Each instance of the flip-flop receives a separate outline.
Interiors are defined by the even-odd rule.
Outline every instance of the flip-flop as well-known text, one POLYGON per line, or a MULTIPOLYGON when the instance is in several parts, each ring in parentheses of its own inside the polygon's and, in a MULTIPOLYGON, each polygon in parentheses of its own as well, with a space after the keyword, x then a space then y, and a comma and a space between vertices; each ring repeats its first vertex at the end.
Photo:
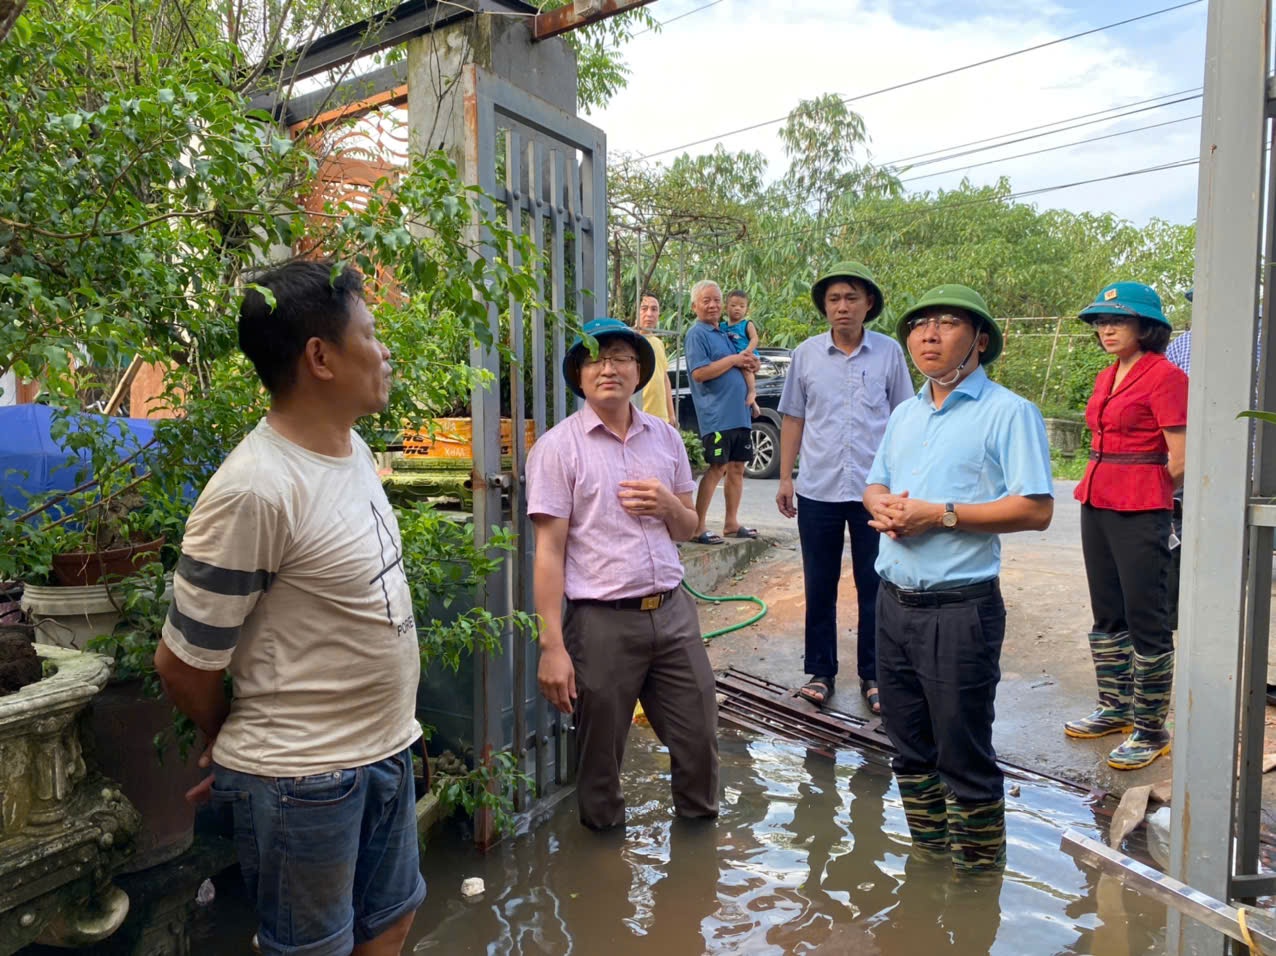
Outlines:
POLYGON ((810 703, 820 707, 824 706, 832 696, 834 688, 834 679, 830 677, 813 677, 797 691, 797 696, 810 703))
POLYGON ((754 539, 759 537, 759 532, 755 529, 747 528, 742 526, 734 531, 725 533, 726 537, 730 537, 744 539, 754 539))
POLYGON ((720 545, 725 543, 724 538, 713 532, 707 531, 691 539, 691 543, 707 545, 720 545))

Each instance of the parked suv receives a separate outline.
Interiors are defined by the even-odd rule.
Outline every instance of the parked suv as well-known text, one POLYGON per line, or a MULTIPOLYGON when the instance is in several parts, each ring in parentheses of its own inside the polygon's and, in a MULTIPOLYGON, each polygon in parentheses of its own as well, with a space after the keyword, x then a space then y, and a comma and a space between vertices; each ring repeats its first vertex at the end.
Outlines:
MULTIPOLYGON (((762 411, 761 417, 753 419, 752 428, 753 459, 745 465, 745 475, 751 478, 774 478, 779 472, 781 415, 778 406, 784 382, 791 360, 791 353, 788 349, 758 348, 757 353, 761 364, 756 374, 757 402, 762 411)), ((674 387, 673 396, 681 429, 701 434, 690 392, 688 377, 682 356, 678 356, 670 365, 669 374, 674 387)))

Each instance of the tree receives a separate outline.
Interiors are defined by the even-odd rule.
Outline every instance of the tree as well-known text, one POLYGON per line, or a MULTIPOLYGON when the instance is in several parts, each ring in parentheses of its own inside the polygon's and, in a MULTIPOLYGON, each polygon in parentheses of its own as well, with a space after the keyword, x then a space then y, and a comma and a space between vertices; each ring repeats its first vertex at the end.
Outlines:
POLYGON ((720 146, 701 156, 680 155, 667 167, 638 167, 629 159, 613 164, 609 174, 614 299, 618 307, 633 286, 671 289, 686 278, 669 267, 670 250, 696 276, 712 274, 725 286, 746 288, 766 314, 800 313, 809 296, 806 277, 811 263, 833 261, 820 225, 833 207, 864 197, 896 195, 900 186, 894 174, 861 158, 868 142, 863 121, 834 94, 799 103, 780 132, 790 163, 779 180, 768 181, 766 161, 760 153, 730 153, 720 146), (641 262, 639 275, 626 274, 625 263, 641 262), (758 236, 777 238, 776 243, 755 241, 758 236), (641 250, 634 236, 639 230, 643 237, 641 250))
POLYGON ((616 313, 631 314, 626 304, 631 290, 663 287, 666 283, 654 281, 669 248, 679 245, 719 245, 743 239, 754 214, 750 207, 762 196, 765 163, 760 154, 743 152, 730 155, 720 146, 712 153, 694 158, 681 156, 668 168, 651 166, 626 157, 609 168, 609 245, 612 264, 613 287, 611 297, 616 313))
POLYGON ((782 181, 795 208, 810 210, 818 221, 842 196, 897 195, 901 186, 893 172, 859 159, 857 154, 866 151, 869 140, 862 116, 851 110, 840 96, 830 93, 814 99, 801 101, 789 115, 778 134, 791 164, 782 181))
POLYGON ((26 6, 26 0, 0 0, 0 43, 6 38, 26 6))
MULTIPOLYGON (((634 34, 636 28, 644 32, 648 30, 659 32, 661 26, 645 8, 635 8, 566 34, 564 38, 577 55, 578 82, 577 100, 579 108, 586 111, 605 106, 616 93, 625 87, 630 71, 622 55, 622 48, 634 34)), ((574 0, 544 0, 536 5, 543 11, 552 10, 568 5, 574 0)))

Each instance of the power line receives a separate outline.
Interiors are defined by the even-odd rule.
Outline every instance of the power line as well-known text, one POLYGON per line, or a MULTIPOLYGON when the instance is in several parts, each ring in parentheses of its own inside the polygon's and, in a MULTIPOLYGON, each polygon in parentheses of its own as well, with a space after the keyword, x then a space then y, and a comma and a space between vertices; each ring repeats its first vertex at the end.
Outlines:
POLYGON ((1004 157, 928 173, 903 179, 900 181, 906 183, 986 166, 1078 146, 1199 119, 1201 114, 1195 115, 1106 134, 1004 157))
MULTIPOLYGON (((1050 127, 1111 113, 1175 97, 1190 96, 1194 99, 1202 92, 1202 87, 1192 88, 1118 105, 1101 110, 1069 117, 1055 121, 1004 133, 969 142, 915 154, 877 165, 898 166, 938 154, 991 142, 1004 138, 1046 129, 1050 127)), ((1064 130, 1054 130, 1059 133, 1064 130)), ((1117 116, 1110 119, 1121 118, 1117 116)))
POLYGON ((1198 92, 1193 95, 1187 95, 1165 102, 1133 109, 1129 108, 1140 104, 1129 104, 1125 106, 1067 118, 1039 126, 1006 133, 984 139, 935 150, 876 165, 894 167, 905 166, 915 168, 955 158, 1049 136, 1100 123, 1111 122, 1150 111, 1200 99, 1202 94, 1198 92), (1104 114, 1095 120, 1085 118, 1104 114), (1045 128, 1046 132, 1033 132, 1045 128), (1045 127, 1059 127, 1053 130, 1045 127), (979 146, 982 142, 990 145, 979 146))
POLYGON ((1185 97, 1155 106, 1149 106, 1113 115, 1102 119, 1085 121, 1062 127, 1047 133, 1039 133, 1006 140, 997 144, 950 153, 910 165, 910 168, 916 168, 979 153, 1036 139, 1100 123, 1113 121, 1164 107, 1200 99, 1200 94, 1195 96, 1185 97))
MULTIPOLYGON (((1048 131, 1007 139, 1013 132, 988 138, 1001 141, 984 146, 974 145, 988 140, 975 141, 963 145, 975 147, 963 150, 961 146, 949 147, 950 152, 939 150, 915 155, 933 157, 907 166, 905 172, 921 167, 999 149, 1003 147, 1046 137, 1072 130, 1101 123, 1113 122, 1131 116, 1161 108, 1200 99, 1200 93, 1149 106, 1135 109, 1127 108, 1147 101, 1140 101, 1120 107, 1114 107, 1094 113, 1063 119, 1040 126, 1018 131, 1026 133, 1033 129, 1041 129, 1048 126, 1059 127, 1048 131), (1067 125, 1058 125, 1087 116, 1093 116, 1100 113, 1107 114, 1098 119, 1088 120, 1067 125), (1125 112, 1112 112, 1123 108, 1125 112)), ((954 172, 1033 155, 1039 152, 1046 152, 1157 127, 1199 118, 1200 113, 1190 117, 1182 118, 1162 124, 1155 124, 1105 135, 1039 150, 956 167, 937 173, 928 173, 902 180, 904 182, 941 175, 945 172, 954 172)), ((881 164, 879 168, 888 168, 903 165, 908 160, 897 160, 881 164)), ((1166 96, 1178 96, 1178 94, 1166 94, 1152 99, 1162 99, 1166 96)))
MULTIPOLYGON (((663 21, 656 21, 662 28, 670 24, 721 3, 724 0, 710 0, 710 2, 703 4, 688 11, 663 21)), ((636 37, 648 32, 652 32, 653 28, 649 27, 632 34, 631 38, 636 37)))
MULTIPOLYGON (((1154 11, 1002 54, 964 65, 878 89, 862 94, 842 98, 843 103, 858 101, 1015 57, 1147 19, 1198 4, 1204 0, 1186 0, 1180 3, 1154 11)), ((779 123, 787 120, 788 114, 672 147, 645 154, 638 158, 646 159, 682 150, 779 123)))
POLYGON ((897 219, 903 217, 917 218, 956 208, 1026 198, 1072 188, 1200 164, 1198 155, 1181 160, 1094 178, 998 195, 968 199, 939 205, 932 205, 919 210, 907 210, 863 218, 854 218, 832 223, 818 223, 802 228, 747 237, 740 242, 758 243, 825 230, 830 230, 897 219))

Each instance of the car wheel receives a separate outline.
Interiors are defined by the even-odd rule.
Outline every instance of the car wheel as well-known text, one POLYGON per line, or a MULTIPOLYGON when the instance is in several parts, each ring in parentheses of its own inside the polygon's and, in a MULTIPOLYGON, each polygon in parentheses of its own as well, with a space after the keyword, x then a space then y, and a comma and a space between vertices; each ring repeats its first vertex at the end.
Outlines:
POLYGON ((751 478, 767 479, 775 477, 779 469, 779 448, 780 440, 778 428, 771 422, 759 419, 752 424, 751 435, 753 454, 751 461, 746 464, 745 475, 751 478))

